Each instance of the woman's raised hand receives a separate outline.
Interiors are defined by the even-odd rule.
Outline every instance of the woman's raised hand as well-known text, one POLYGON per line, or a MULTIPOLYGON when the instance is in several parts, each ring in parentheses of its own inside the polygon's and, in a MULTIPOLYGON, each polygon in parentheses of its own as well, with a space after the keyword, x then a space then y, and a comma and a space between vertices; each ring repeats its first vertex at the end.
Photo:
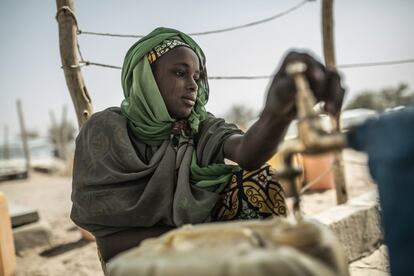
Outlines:
POLYGON ((282 63, 278 71, 273 79, 268 91, 265 107, 263 112, 276 116, 283 120, 292 120, 296 115, 296 102, 295 98, 296 92, 294 81, 286 72, 287 65, 293 62, 301 62, 305 63, 307 68, 305 74, 309 83, 310 87, 313 92, 317 102, 324 102, 324 109, 335 116, 340 110, 344 95, 344 89, 342 88, 339 74, 335 71, 327 69, 319 62, 309 54, 292 51, 287 54, 282 63))

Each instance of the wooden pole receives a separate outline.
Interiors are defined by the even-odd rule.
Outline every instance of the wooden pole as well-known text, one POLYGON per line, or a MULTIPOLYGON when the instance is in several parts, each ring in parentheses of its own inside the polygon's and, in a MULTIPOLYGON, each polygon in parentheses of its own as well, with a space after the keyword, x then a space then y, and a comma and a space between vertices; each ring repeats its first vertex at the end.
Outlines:
POLYGON ((65 104, 62 109, 62 114, 61 125, 60 129, 61 141, 63 157, 65 162, 66 170, 66 175, 70 175, 71 171, 71 158, 68 146, 69 142, 68 140, 69 132, 69 126, 67 122, 67 107, 65 104))
MULTIPOLYGON (((84 82, 81 72, 76 50, 77 48, 77 31, 78 29, 76 17, 74 13, 74 0, 56 0, 57 8, 56 20, 58 20, 60 53, 61 59, 66 81, 75 109, 78 121, 79 129, 89 118, 93 112, 92 103, 84 82)), ((95 240, 94 236, 84 229, 80 228, 82 236, 85 240, 95 240)))
POLYGON ((329 69, 336 70, 335 48, 334 41, 334 30, 333 7, 333 0, 322 0, 322 23, 323 43, 323 47, 325 62, 325 64, 329 69))
POLYGON ((4 139, 3 154, 3 158, 4 160, 8 160, 10 157, 10 150, 8 141, 9 135, 9 130, 7 125, 5 125, 4 128, 4 139))
POLYGON ((52 130, 53 139, 55 142, 55 144, 58 158, 63 158, 62 148, 61 137, 58 124, 54 113, 53 110, 49 110, 50 120, 51 118, 52 130))
POLYGON ((68 134, 67 123, 67 107, 65 104, 62 109, 62 114, 60 130, 61 140, 63 157, 67 162, 68 154, 67 150, 68 137, 67 137, 69 133, 68 134))
POLYGON ((77 29, 78 31, 77 21, 74 12, 74 0, 56 0, 57 6, 57 11, 56 18, 58 22, 59 32, 59 42, 61 59, 67 86, 73 102, 77 116, 79 128, 81 127, 86 120, 90 117, 93 112, 92 104, 81 73, 80 65, 78 61, 77 48, 77 29))
MULTIPOLYGON (((323 45, 323 49, 324 53, 325 63, 328 68, 332 70, 336 70, 335 48, 334 45, 334 27, 333 4, 333 0, 322 0, 322 23, 323 45)), ((342 204, 347 202, 348 196, 346 187, 346 183, 343 165, 343 160, 342 151, 334 152, 334 158, 333 169, 335 186, 336 190, 337 204, 342 204)), ((340 111, 332 120, 335 130, 340 131, 340 111)))
POLYGON ((24 153, 26 161, 26 167, 27 175, 29 178, 30 173, 31 161, 30 155, 30 151, 28 145, 26 129, 24 119, 21 103, 20 99, 18 99, 16 103, 17 107, 18 114, 20 126, 21 139, 22 139, 24 153))

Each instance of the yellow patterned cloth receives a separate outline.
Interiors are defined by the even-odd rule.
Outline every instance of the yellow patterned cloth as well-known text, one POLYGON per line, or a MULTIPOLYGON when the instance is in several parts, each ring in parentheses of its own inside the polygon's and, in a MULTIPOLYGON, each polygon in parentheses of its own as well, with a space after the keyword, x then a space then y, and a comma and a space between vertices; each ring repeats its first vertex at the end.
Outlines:
POLYGON ((277 182, 272 179, 272 175, 269 164, 255 171, 241 171, 234 174, 226 188, 222 191, 220 200, 213 211, 212 217, 214 221, 236 220, 259 219, 274 216, 281 216, 283 217, 287 215, 287 211, 284 192, 282 186, 277 182))
POLYGON ((153 63, 170 50, 178 46, 183 46, 187 47, 191 49, 191 47, 187 44, 186 43, 176 39, 165 39, 165 40, 160 43, 160 44, 156 46, 147 54, 147 58, 150 64, 152 64, 153 63))

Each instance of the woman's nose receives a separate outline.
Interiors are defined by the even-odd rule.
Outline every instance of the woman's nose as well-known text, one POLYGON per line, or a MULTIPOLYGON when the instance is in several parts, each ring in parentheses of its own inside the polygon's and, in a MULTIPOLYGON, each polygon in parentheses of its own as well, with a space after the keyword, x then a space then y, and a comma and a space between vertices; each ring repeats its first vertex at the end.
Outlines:
POLYGON ((197 83, 193 78, 189 78, 188 85, 187 83, 187 88, 192 91, 197 91, 198 87, 197 83))

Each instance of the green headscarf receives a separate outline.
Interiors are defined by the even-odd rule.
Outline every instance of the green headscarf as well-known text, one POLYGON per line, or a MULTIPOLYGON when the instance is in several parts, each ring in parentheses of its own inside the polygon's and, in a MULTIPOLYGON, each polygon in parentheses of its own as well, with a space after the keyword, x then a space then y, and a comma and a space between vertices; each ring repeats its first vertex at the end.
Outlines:
MULTIPOLYGON (((171 126, 174 121, 169 114, 154 77, 147 56, 150 51, 166 39, 175 39, 186 43, 197 55, 200 61, 200 70, 202 73, 200 78, 197 82, 198 86, 196 103, 188 119, 189 124, 194 134, 198 133, 200 122, 206 119, 208 115, 205 109, 205 105, 208 100, 209 90, 205 65, 205 57, 203 52, 196 42, 189 36, 177 30, 161 27, 156 29, 146 36, 135 43, 128 51, 125 58, 122 70, 122 83, 125 98, 121 105, 122 114, 127 118, 129 127, 137 138, 146 144, 153 146, 159 146, 166 140, 170 139, 171 126)), ((199 166, 197 163, 197 157, 195 151, 190 157, 191 181, 194 185, 212 191, 218 191, 224 188, 230 177, 232 172, 240 170, 238 166, 222 164, 212 164, 208 166, 199 166)), ((180 156, 184 155, 182 147, 176 155, 180 156)))
POLYGON ((157 28, 149 34, 135 43, 129 50, 126 55, 122 69, 122 85, 125 98, 121 105, 122 114, 128 118, 128 124, 133 133, 147 145, 157 146, 170 137, 171 124, 175 121, 170 116, 160 93, 149 63, 146 56, 154 47, 166 39, 175 39, 186 43, 197 55, 200 61, 200 65, 202 76, 197 82, 198 85, 197 98, 195 105, 188 119, 192 132, 197 134, 200 122, 207 118, 207 113, 204 107, 208 100, 209 90, 205 65, 205 56, 201 49, 193 39, 187 35, 177 30, 166 28, 157 28))

